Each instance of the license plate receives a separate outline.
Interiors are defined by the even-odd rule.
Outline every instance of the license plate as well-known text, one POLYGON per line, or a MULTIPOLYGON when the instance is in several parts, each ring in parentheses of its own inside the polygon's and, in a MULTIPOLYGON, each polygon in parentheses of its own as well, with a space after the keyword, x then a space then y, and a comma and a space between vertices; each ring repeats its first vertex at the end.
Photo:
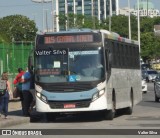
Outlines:
POLYGON ((75 108, 77 106, 74 104, 64 104, 64 108, 75 108))

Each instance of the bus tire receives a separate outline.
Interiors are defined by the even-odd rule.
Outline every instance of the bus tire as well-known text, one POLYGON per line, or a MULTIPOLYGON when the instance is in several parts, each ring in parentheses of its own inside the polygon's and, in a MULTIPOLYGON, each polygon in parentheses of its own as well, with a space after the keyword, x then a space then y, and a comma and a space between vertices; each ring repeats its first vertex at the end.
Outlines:
POLYGON ((155 102, 159 102, 159 98, 157 96, 155 92, 155 102))
POLYGON ((128 115, 131 115, 133 112, 133 92, 131 92, 130 95, 130 106, 125 109, 125 113, 128 115))
POLYGON ((147 77, 146 77, 146 82, 150 83, 149 82, 149 78, 147 77))
POLYGON ((112 109, 111 110, 107 110, 104 112, 104 116, 105 120, 113 120, 115 116, 116 110, 116 104, 115 100, 115 96, 113 93, 112 100, 112 109))
POLYGON ((104 119, 107 120, 113 120, 115 116, 115 113, 111 110, 106 110, 104 113, 104 119))
POLYGON ((49 121, 55 121, 56 117, 54 114, 55 113, 46 113, 46 120, 49 121))

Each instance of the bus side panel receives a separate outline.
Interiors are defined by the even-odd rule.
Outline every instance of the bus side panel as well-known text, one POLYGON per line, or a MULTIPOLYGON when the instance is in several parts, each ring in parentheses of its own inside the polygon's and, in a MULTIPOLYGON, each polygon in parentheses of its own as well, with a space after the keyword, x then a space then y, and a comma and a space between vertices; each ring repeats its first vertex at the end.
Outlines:
POLYGON ((112 68, 112 72, 109 80, 107 86, 107 103, 109 108, 111 108, 112 100, 112 93, 115 92, 116 105, 116 109, 124 108, 130 106, 130 98, 131 88, 133 91, 133 96, 134 104, 136 104, 142 100, 141 83, 140 70, 122 69, 120 69, 112 68))

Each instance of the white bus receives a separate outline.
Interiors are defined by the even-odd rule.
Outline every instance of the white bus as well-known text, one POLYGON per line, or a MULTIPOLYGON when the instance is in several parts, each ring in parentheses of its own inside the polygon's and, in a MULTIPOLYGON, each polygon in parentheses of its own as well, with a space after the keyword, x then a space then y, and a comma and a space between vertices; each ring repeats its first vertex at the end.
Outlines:
MULTIPOLYGON (((141 101, 142 97, 140 62, 138 42, 120 37, 118 34, 110 32, 106 30, 91 30, 87 30, 69 31, 37 34, 34 55, 35 80, 36 102, 36 110, 39 112, 45 112, 48 119, 55 119, 59 114, 98 111, 100 115, 103 115, 104 119, 112 120, 114 117, 117 109, 125 109, 127 114, 131 114, 134 105, 141 101)), ((28 65, 31 66, 31 61, 28 65)))

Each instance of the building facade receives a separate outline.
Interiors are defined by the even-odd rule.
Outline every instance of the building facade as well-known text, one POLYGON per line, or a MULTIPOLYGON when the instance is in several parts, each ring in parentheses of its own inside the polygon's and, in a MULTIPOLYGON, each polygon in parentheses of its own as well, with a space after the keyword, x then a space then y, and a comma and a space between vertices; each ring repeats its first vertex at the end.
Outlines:
MULTIPOLYGON (((73 13, 74 14, 79 14, 91 16, 96 16, 98 19, 100 21, 107 18, 107 16, 118 15, 118 1, 120 0, 55 0, 56 6, 56 15, 63 14, 73 13), (110 7, 110 2, 113 5, 111 6, 110 7)), ((58 19, 57 17, 56 19, 56 23, 57 31, 59 30, 58 19)))
MULTIPOLYGON (((151 17, 155 17, 159 16, 159 10, 154 8, 154 4, 150 1, 152 0, 140 0, 139 5, 139 14, 141 17, 147 16, 153 18, 151 17)), ((137 12, 138 14, 138 7, 137 2, 134 7, 134 11, 133 11, 130 13, 136 16, 138 15, 137 12)))

